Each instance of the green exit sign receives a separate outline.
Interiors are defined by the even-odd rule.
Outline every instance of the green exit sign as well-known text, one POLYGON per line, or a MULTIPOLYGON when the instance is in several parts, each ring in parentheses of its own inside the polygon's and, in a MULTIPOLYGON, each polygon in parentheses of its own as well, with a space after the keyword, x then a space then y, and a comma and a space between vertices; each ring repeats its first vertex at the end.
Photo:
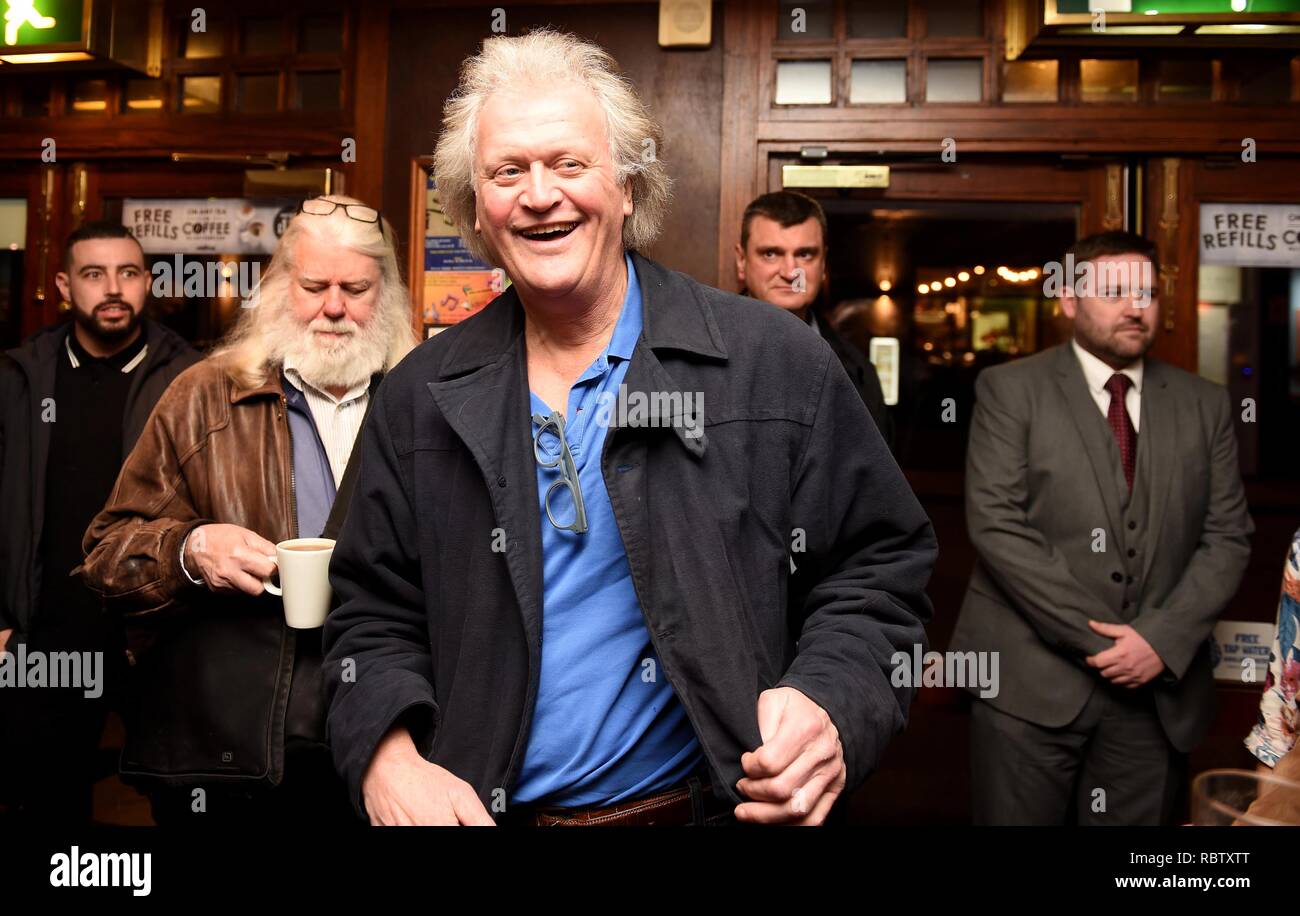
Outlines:
POLYGON ((1125 13, 1149 15, 1153 17, 1163 15, 1177 17, 1193 15, 1239 15, 1247 22, 1251 14, 1300 12, 1300 0, 1223 0, 1057 0, 1056 9, 1059 14, 1086 14, 1101 11, 1109 13, 1125 13))
POLYGON ((29 48, 83 43, 85 21, 88 10, 86 0, 0 0, 0 9, 4 9, 2 19, 3 33, 0 37, 0 48, 29 48))

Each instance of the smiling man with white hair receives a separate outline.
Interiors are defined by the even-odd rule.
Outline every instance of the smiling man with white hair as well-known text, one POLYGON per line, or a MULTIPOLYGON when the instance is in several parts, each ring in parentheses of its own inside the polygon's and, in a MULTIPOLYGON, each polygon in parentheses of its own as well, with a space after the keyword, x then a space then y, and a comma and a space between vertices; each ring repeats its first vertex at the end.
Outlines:
POLYGON ((864 780, 905 718, 912 690, 890 685, 890 656, 924 640, 925 586, 935 554, 933 531, 834 354, 811 329, 779 309, 703 286, 641 254, 658 234, 670 193, 661 131, 606 52, 569 35, 542 30, 516 38, 494 37, 464 65, 459 90, 447 103, 434 165, 442 204, 473 252, 503 269, 514 285, 481 312, 423 344, 381 386, 360 446, 365 467, 330 568, 340 605, 325 624, 331 746, 358 809, 375 824, 719 824, 733 821, 821 823, 838 797, 864 780), (611 398, 647 409, 601 412, 611 398))
POLYGON ((266 273, 228 339, 208 359, 179 376, 164 395, 125 465, 109 502, 86 533, 84 578, 113 608, 126 614, 135 657, 133 690, 123 762, 124 775, 149 792, 158 821, 286 818, 296 823, 351 818, 325 749, 320 630, 288 630, 279 600, 264 596, 263 580, 275 570, 275 544, 295 537, 333 536, 347 507, 349 491, 359 472, 349 457, 379 378, 414 346, 408 293, 400 278, 390 231, 377 211, 349 197, 327 196, 306 201, 290 222, 266 273), (198 807, 194 788, 205 789, 198 807))

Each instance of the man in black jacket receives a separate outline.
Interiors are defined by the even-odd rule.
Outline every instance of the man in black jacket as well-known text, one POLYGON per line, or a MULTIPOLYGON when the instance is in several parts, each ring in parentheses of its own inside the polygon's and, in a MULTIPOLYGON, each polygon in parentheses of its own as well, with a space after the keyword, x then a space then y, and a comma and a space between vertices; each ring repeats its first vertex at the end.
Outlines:
POLYGON ((761 195, 748 205, 742 219, 740 240, 735 249, 736 274, 743 293, 790 311, 818 331, 836 355, 888 444, 893 445, 893 420, 885 401, 878 374, 873 364, 858 349, 843 338, 815 308, 828 282, 827 255, 827 220, 819 202, 798 192, 782 191, 761 195))
POLYGON ((338 605, 325 626, 330 742, 357 806, 374 824, 614 824, 823 823, 836 800, 866 779, 905 720, 913 690, 891 678, 894 654, 922 644, 930 607, 924 589, 937 551, 932 528, 830 348, 794 317, 700 284, 639 254, 657 235, 669 182, 662 162, 642 158, 643 140, 660 149, 662 134, 604 50, 569 36, 541 30, 518 38, 494 37, 464 66, 462 90, 448 102, 435 165, 442 205, 476 255, 504 268, 514 285, 479 313, 421 345, 382 383, 359 445, 363 469, 330 568, 338 605))
POLYGON ((0 518, 0 557, 0 643, 17 657, 20 644, 27 659, 55 652, 91 653, 80 657, 103 660, 95 669, 104 682, 88 690, 65 685, 25 686, 0 690, 0 796, 16 813, 82 821, 90 817, 95 754, 124 652, 120 621, 102 612, 100 602, 70 571, 81 562, 81 535, 109 495, 124 456, 130 452, 152 408, 173 378, 200 357, 181 337, 142 316, 150 282, 141 247, 124 226, 88 222, 66 241, 64 268, 55 278, 61 294, 71 304, 73 320, 45 329, 0 358, 0 518))

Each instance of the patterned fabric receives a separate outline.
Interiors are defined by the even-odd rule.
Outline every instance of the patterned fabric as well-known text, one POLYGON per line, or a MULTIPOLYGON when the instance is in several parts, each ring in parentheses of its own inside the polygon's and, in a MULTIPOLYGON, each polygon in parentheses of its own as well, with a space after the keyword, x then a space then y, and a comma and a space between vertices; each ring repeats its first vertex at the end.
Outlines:
POLYGON ((1106 389, 1112 394, 1107 413, 1107 419, 1119 447, 1124 473, 1129 490, 1131 491, 1134 478, 1137 435, 1125 405, 1125 399, 1128 388, 1134 383, 1126 374, 1116 373, 1106 382, 1106 389))
POLYGON ((1262 695, 1258 722, 1244 741, 1247 749, 1261 761, 1272 767, 1296 744, 1298 719, 1297 708, 1297 693, 1300 686, 1300 593, 1300 529, 1293 538, 1285 565, 1274 640, 1270 651, 1269 668, 1262 695))
POLYGON ((369 395, 370 377, 365 377, 340 398, 306 381, 290 361, 286 359, 283 372, 291 384, 304 394, 329 461, 336 489, 340 483, 365 416, 369 395))

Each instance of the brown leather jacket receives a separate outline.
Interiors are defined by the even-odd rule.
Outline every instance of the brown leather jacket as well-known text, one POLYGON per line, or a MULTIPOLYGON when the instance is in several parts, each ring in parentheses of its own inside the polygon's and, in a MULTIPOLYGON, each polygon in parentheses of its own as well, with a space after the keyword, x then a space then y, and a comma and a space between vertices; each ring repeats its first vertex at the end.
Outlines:
POLYGON ((275 374, 261 388, 241 389, 215 361, 205 360, 177 377, 159 402, 121 472, 108 503, 88 529, 82 546, 88 556, 82 569, 87 583, 127 616, 158 612, 201 591, 188 580, 179 565, 180 544, 192 528, 218 521, 248 528, 274 543, 295 536, 291 492, 291 444, 281 387, 275 374))
MULTIPOLYGON (((225 780, 280 782, 290 690, 302 638, 285 626, 278 599, 217 593, 191 583, 179 565, 182 540, 195 527, 213 522, 241 525, 274 543, 295 536, 291 438, 278 372, 259 388, 239 388, 219 364, 209 358, 179 375, 162 397, 122 469, 108 503, 88 529, 82 546, 88 556, 80 569, 87 584, 102 595, 108 608, 125 614, 134 660, 122 771, 138 781, 152 777, 174 786, 225 780)), ((302 632, 319 643, 319 630, 302 632)), ((309 713, 323 721, 323 711, 309 713)))

